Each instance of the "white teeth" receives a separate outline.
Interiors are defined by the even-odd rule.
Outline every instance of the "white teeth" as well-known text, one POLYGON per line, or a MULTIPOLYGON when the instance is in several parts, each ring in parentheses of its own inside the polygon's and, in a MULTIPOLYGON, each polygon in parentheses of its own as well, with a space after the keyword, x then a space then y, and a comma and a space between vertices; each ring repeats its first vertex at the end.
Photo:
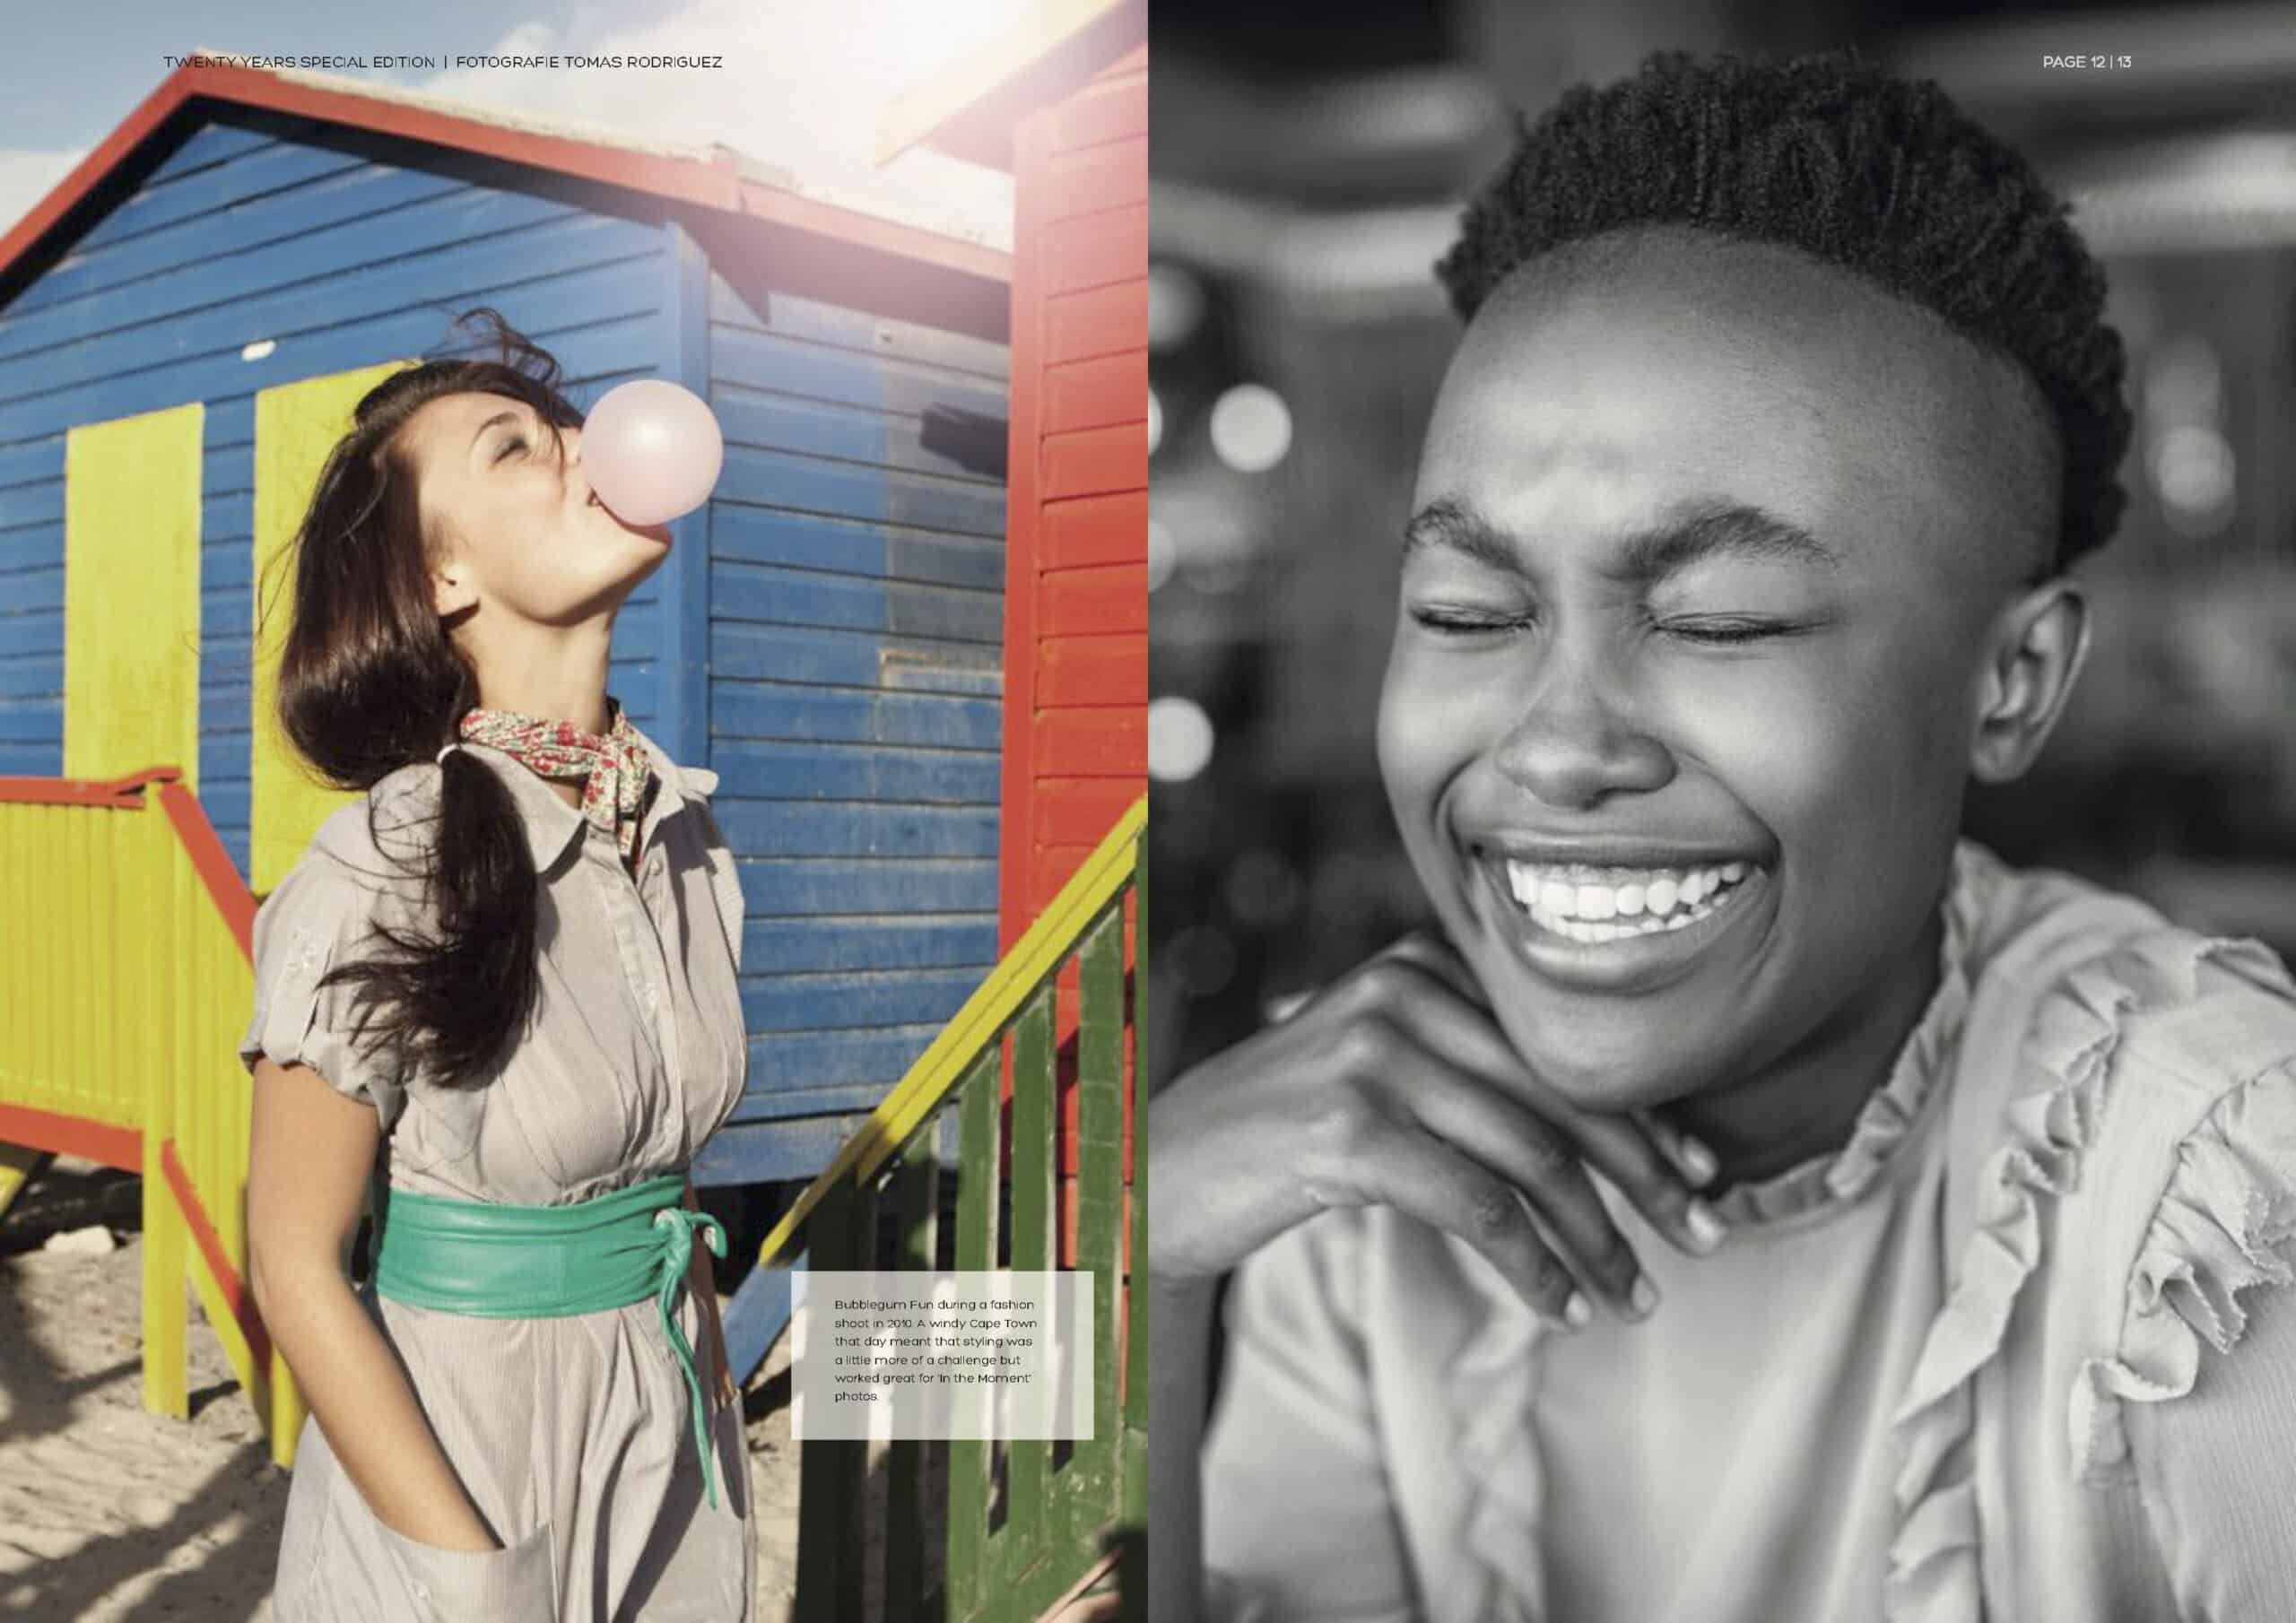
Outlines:
POLYGON ((1727 902, 1724 891, 1758 869, 1744 861, 1676 870, 1602 868, 1581 864, 1560 867, 1509 860, 1506 864, 1507 882, 1514 898, 1544 929, 1578 942, 1599 942, 1684 927, 1727 902))

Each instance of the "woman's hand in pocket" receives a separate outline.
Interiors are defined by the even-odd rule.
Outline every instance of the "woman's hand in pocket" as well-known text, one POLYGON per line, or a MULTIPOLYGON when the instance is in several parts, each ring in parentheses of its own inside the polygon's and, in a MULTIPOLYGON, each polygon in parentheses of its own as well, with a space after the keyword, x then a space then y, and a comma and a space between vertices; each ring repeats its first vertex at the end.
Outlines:
POLYGON ((1668 1239, 1688 1252, 1707 1252, 1719 1234, 1678 1160, 1683 1146, 1646 1117, 1586 1114, 1536 1081, 1497 1026, 1467 966, 1435 931, 1411 933, 1314 994, 1285 1018, 1186 1072, 1154 1098, 1150 1108, 1151 1275, 1168 1284, 1214 1275, 1325 1207, 1388 1204, 1455 1235, 1484 1254, 1542 1315, 1566 1326, 1588 1321, 1587 1290, 1622 1316, 1641 1317, 1656 1301, 1631 1246, 1613 1221, 1588 1175, 1596 1168, 1668 1239))
POLYGON ((413 1608, 409 1614, 440 1623, 555 1623, 559 1613, 556 1538, 547 1518, 504 1545, 491 1542, 483 1550, 437 1546, 415 1541, 379 1522, 383 1538, 413 1608))

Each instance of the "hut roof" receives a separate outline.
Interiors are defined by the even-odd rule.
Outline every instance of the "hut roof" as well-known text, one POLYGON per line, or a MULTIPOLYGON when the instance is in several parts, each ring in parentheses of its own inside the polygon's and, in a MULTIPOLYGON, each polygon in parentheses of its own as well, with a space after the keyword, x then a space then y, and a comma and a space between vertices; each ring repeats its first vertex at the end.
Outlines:
POLYGON ((984 244, 887 218, 806 187, 789 171, 759 163, 725 143, 690 145, 648 140, 585 122, 478 106, 328 73, 239 65, 212 60, 222 54, 197 48, 0 239, 0 284, 18 264, 179 113, 202 100, 270 110, 504 160, 758 220, 999 282, 1010 279, 1010 255, 984 244))
POLYGON ((882 165, 920 143, 969 161, 1007 170, 1013 169, 1013 128, 1029 111, 1070 94, 1094 75, 1146 47, 1148 0, 1037 0, 1013 27, 987 40, 891 102, 880 117, 876 157, 882 165))

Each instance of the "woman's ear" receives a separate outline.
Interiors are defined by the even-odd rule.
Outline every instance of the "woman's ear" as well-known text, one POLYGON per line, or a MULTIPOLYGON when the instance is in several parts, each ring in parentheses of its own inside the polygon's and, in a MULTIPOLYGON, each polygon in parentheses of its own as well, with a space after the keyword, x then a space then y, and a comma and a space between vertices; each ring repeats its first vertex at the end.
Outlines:
POLYGON ((435 612, 443 620, 448 620, 476 602, 476 594, 468 578, 468 566, 458 558, 450 554, 435 558, 429 566, 429 578, 432 588, 435 612))
POLYGON ((2030 768, 2057 723, 2084 662, 2090 641, 2085 595, 2080 585, 2060 575, 2031 588, 2001 612, 1988 633, 1978 683, 1978 700, 1970 751, 1970 772, 1981 783, 2004 783, 2020 777, 2030 768))

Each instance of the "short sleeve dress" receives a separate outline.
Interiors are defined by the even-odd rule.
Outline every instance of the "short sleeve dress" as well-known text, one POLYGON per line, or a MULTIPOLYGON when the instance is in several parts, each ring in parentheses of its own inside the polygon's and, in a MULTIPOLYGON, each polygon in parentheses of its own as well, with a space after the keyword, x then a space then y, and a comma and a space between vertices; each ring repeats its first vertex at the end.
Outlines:
MULTIPOLYGON (((609 838, 514 757, 479 743, 457 745, 501 777, 525 822, 538 876, 540 999, 527 1030, 483 1088, 451 1090, 352 1046, 352 987, 317 985, 330 967, 384 950, 371 926, 421 930, 419 867, 404 869, 435 823, 442 767, 430 761, 400 768, 325 822, 304 855, 262 903, 254 925, 256 1000, 239 1055, 308 1064, 340 1092, 373 1104, 384 1135, 372 1177, 390 1188, 472 1201, 559 1206, 685 1169, 739 1102, 747 1047, 737 979, 744 907, 737 872, 708 803, 715 775, 679 766, 640 733, 660 780, 644 815, 635 876, 609 838)), ((300 1436, 274 1593, 280 1623, 748 1623, 755 1561, 739 1410, 709 1399, 719 1500, 711 1509, 693 1442, 690 1393, 651 1298, 613 1310, 556 1318, 494 1320, 429 1310, 378 1297, 369 1280, 358 1297, 401 1360, 448 1460, 504 1548, 486 1553, 451 1551, 411 1541, 375 1518, 312 1416, 300 1436)), ((702 1344, 699 1306, 682 1289, 675 1312, 691 1345, 702 1344)))
POLYGON ((1850 1619, 1909 1623, 2137 1623, 2296 1618, 2296 983, 2265 948, 2179 930, 2139 903, 2047 872, 2016 872, 1964 842, 1946 893, 1938 990, 1839 1150, 1713 1199, 1728 1237, 1706 1258, 1676 1252, 1605 1184, 1597 1186, 1660 1293, 1651 1317, 1555 1332, 1474 1249, 1387 1206, 1330 1210, 1247 1258, 1228 1300, 1229 1359, 1205 1459, 1205 1549, 1213 1617, 1222 1623, 1744 1623, 1850 1619))

